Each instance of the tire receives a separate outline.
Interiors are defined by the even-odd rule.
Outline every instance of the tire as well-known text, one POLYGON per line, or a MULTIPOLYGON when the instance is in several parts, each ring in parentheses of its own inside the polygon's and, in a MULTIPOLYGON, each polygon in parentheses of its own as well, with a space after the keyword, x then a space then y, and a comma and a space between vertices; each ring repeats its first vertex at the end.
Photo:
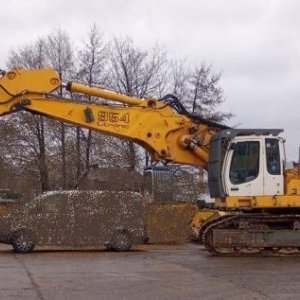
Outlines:
POLYGON ((116 232, 111 241, 110 245, 110 249, 114 251, 121 252, 128 251, 132 246, 132 240, 130 234, 127 230, 121 230, 123 231, 116 232))
POLYGON ((15 253, 21 253, 23 254, 32 252, 35 246, 35 241, 32 233, 28 230, 21 230, 14 233, 12 238, 11 243, 13 247, 15 253))

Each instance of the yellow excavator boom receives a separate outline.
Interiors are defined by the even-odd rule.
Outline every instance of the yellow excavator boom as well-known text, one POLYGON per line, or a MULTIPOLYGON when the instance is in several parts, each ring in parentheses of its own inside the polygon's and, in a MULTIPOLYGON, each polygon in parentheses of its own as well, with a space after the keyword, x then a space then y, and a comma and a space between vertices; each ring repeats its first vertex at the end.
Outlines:
POLYGON ((180 114, 169 105, 157 99, 149 98, 141 98, 74 82, 70 82, 66 85, 62 84, 57 73, 51 69, 33 70, 21 70, 15 69, 0 73, 0 116, 22 110, 33 112, 76 125, 103 132, 115 136, 129 139, 141 145, 149 151, 154 159, 187 164, 207 168, 208 162, 208 144, 211 137, 219 129, 216 123, 207 124, 195 120, 183 114, 180 114), (115 105, 108 105, 61 97, 53 92, 63 88, 68 91, 115 101, 115 105))

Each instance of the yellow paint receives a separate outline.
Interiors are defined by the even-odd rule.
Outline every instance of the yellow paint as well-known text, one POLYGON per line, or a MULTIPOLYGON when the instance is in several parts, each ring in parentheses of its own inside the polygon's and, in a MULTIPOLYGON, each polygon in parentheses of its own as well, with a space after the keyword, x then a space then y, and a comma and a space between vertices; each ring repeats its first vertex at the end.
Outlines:
POLYGON ((1 78, 0 74, 0 104, 2 105, 6 102, 12 100, 14 96, 23 94, 29 91, 32 93, 36 92, 45 94, 50 93, 57 89, 61 83, 58 75, 55 71, 50 69, 34 70, 30 70, 14 69, 6 72, 1 78))
POLYGON ((244 197, 240 196, 241 197, 227 197, 224 199, 216 199, 216 207, 225 208, 237 209, 242 208, 300 208, 300 195, 284 195, 282 196, 258 196, 252 197, 248 196, 244 197))
POLYGON ((110 90, 95 88, 97 87, 92 87, 82 84, 73 82, 69 84, 68 83, 67 87, 69 91, 80 93, 91 96, 94 96, 102 98, 120 102, 131 105, 137 105, 146 106, 147 104, 144 98, 140 98, 119 93, 110 90))
POLYGON ((204 209, 197 211, 194 215, 191 222, 191 227, 193 238, 197 240, 199 237, 200 230, 204 223, 214 218, 221 216, 225 214, 225 212, 220 211, 212 209, 204 209))

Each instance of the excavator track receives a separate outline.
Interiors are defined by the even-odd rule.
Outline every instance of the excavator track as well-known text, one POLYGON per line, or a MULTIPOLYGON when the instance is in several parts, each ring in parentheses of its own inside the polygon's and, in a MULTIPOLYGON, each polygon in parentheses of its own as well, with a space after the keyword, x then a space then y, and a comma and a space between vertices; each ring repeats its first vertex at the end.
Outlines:
POLYGON ((217 218, 207 222, 202 230, 202 244, 213 254, 223 256, 300 256, 300 214, 282 215, 270 214, 238 213, 217 218))

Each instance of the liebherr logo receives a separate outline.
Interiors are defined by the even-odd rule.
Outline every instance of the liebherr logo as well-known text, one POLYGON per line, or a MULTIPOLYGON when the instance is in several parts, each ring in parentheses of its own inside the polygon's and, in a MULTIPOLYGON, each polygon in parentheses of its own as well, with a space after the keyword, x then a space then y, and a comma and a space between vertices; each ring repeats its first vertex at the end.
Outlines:
POLYGON ((129 113, 122 114, 122 113, 115 112, 111 112, 99 111, 98 114, 98 126, 107 126, 118 127, 127 128, 129 123, 129 113))

